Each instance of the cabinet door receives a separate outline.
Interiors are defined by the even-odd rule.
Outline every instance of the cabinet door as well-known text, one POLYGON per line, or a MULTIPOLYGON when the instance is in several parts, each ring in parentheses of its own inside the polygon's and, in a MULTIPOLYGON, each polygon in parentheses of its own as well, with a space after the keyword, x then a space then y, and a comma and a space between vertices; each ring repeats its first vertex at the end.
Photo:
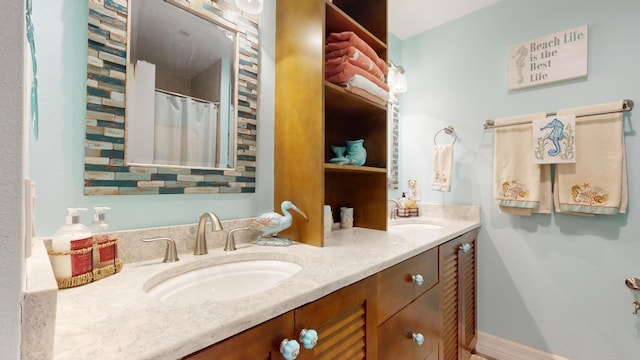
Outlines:
POLYGON ((221 360, 244 360, 248 359, 265 360, 273 360, 282 359, 279 348, 282 340, 286 338, 290 339, 294 339, 293 327, 294 319, 293 311, 291 311, 280 316, 213 345, 185 357, 184 359, 195 360, 208 360, 212 359, 221 360))
POLYGON ((378 329, 378 353, 379 359, 399 359, 414 360, 437 359, 439 350, 440 328, 440 286, 435 286, 385 322, 378 329), (425 342, 421 344, 414 340, 414 335, 421 334, 425 342))
POLYGON ((312 329, 318 332, 318 342, 313 349, 301 349, 298 360, 313 359, 330 359, 339 360, 376 359, 376 288, 375 277, 370 277, 359 282, 339 290, 320 299, 295 310, 295 333, 299 334, 302 329, 312 329))
POLYGON ((476 336, 476 263, 477 256, 476 247, 477 231, 472 231, 448 242, 440 246, 440 277, 442 281, 443 327, 443 360, 454 360, 469 359, 471 353, 475 346, 476 336))

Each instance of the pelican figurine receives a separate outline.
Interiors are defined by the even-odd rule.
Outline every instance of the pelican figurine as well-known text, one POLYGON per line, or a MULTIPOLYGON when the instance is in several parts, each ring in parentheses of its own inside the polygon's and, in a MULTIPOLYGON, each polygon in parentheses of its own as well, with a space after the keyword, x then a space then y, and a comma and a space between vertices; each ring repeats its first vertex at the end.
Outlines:
POLYGON ((281 205, 281 210, 284 215, 281 215, 275 212, 271 212, 263 214, 257 217, 251 222, 249 227, 254 230, 258 231, 262 233, 258 238, 257 243, 259 245, 266 245, 287 246, 291 244, 291 240, 285 237, 278 236, 277 233, 292 226, 293 218, 289 210, 294 210, 308 220, 307 215, 290 201, 283 201, 281 205))

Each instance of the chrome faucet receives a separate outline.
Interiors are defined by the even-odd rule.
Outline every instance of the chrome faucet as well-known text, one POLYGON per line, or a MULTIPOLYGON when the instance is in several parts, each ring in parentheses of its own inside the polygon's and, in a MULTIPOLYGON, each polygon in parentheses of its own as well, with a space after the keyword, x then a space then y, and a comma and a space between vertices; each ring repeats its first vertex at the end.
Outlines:
POLYGON ((388 199, 388 202, 393 202, 397 207, 392 208, 391 210, 390 219, 396 219, 397 217, 397 210, 401 208, 402 207, 398 200, 394 199, 388 199))
POLYGON ((223 228, 218 217, 212 212, 206 212, 200 216, 198 225, 195 245, 194 250, 194 255, 203 255, 208 253, 206 241, 205 229, 206 225, 207 219, 211 220, 212 227, 212 231, 219 231, 223 230, 223 228))

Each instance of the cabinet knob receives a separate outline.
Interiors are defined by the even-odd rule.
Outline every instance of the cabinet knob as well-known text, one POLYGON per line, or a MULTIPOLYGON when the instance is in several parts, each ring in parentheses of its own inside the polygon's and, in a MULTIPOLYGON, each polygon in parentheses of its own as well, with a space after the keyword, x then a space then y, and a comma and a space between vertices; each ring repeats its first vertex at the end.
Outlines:
POLYGON ((471 245, 468 243, 467 243, 459 246, 459 250, 460 250, 464 253, 466 253, 470 251, 471 249, 471 245))
POLYGON ((423 345, 424 341, 424 336, 420 333, 412 333, 412 338, 415 343, 420 346, 423 345))
POLYGON ((284 339, 280 345, 280 352, 285 360, 295 360, 299 354, 300 348, 299 343, 295 340, 284 339))
POLYGON ((416 275, 412 275, 412 281, 415 285, 420 286, 422 286, 424 282, 424 279, 422 275, 418 274, 416 275))
POLYGON ((308 329, 302 329, 300 332, 299 339, 305 349, 313 349, 317 343, 318 339, 318 334, 316 330, 311 329, 307 330, 308 329))

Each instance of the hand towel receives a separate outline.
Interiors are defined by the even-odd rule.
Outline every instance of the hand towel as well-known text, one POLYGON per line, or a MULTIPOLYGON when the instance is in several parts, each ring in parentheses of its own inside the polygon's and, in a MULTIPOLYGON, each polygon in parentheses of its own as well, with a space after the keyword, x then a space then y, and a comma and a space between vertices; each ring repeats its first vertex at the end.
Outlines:
POLYGON ((432 190, 447 192, 451 191, 452 163, 453 165, 453 144, 447 144, 443 145, 435 145, 434 151, 433 164, 432 190))
MULTIPOLYGON (((576 120, 575 136, 576 140, 576 164, 558 164, 556 168, 554 190, 554 199, 556 211, 578 214, 614 214, 625 213, 628 203, 625 146, 623 128, 623 115, 619 112, 612 112, 604 115, 583 116, 576 120)), ((604 111, 614 111, 622 108, 622 101, 577 108, 560 110, 557 115, 576 114, 576 115, 604 111)))
POLYGON ((494 147, 494 198, 501 213, 529 216, 533 213, 551 213, 551 192, 550 169, 549 164, 534 164, 531 157, 532 141, 532 120, 546 117, 546 113, 538 113, 500 119, 496 120, 494 147))

